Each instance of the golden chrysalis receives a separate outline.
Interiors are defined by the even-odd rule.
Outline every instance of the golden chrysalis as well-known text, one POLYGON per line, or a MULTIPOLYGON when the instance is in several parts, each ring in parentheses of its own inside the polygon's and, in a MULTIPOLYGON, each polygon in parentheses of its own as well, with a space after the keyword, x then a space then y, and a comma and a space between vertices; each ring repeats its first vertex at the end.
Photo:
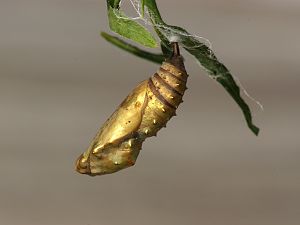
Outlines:
POLYGON ((155 136, 161 128, 166 126, 166 124, 175 113, 176 109, 182 101, 183 95, 186 89, 187 75, 184 65, 182 56, 180 55, 178 43, 172 43, 173 49, 173 53, 171 57, 163 62, 160 68, 153 76, 139 84, 127 97, 118 108, 104 124, 92 142, 90 146, 77 160, 76 165, 76 169, 79 173, 86 174, 93 176, 107 174, 116 172, 120 170, 134 165, 142 147, 142 144, 147 137, 155 136))

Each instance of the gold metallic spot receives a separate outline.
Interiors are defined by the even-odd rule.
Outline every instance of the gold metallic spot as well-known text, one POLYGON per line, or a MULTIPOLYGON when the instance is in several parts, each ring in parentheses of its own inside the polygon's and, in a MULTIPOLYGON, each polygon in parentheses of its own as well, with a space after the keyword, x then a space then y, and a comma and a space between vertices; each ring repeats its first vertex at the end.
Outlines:
POLYGON ((143 132, 147 135, 149 132, 149 130, 147 129, 143 132))
POLYGON ((135 107, 137 108, 141 107, 142 103, 138 101, 135 103, 135 107))
POLYGON ((120 163, 116 161, 113 163, 116 165, 120 165, 120 163))
POLYGON ((132 141, 130 139, 128 142, 128 146, 131 147, 132 145, 132 141))
POLYGON ((167 112, 166 111, 163 107, 162 110, 163 112, 167 112))
POLYGON ((92 153, 95 154, 99 153, 99 148, 97 148, 93 150, 92 153))
POLYGON ((157 124, 157 122, 155 118, 153 121, 153 124, 157 124))
POLYGON ((175 97, 170 95, 169 98, 171 99, 175 99, 173 98, 175 97))

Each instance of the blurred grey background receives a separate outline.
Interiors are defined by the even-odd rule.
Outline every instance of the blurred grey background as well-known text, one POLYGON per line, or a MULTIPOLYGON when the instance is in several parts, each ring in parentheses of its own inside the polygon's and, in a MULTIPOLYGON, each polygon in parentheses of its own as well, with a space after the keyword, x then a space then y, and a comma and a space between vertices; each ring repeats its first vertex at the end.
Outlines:
POLYGON ((74 170, 74 161, 87 147, 100 126, 137 83, 153 74, 158 66, 121 51, 99 37, 100 30, 108 31, 105 2, 98 0, 0 0, 0 178, 0 225, 113 225, 120 224, 137 225, 170 224, 213 225, 300 225, 300 106, 299 101, 300 59, 300 0, 233 0, 221 1, 193 0, 183 1, 157 0, 160 10, 167 22, 185 27, 191 32, 207 38, 212 42, 215 53, 239 79, 250 94, 265 105, 263 113, 251 99, 246 98, 254 113, 254 121, 262 130, 257 138, 248 129, 240 110, 222 87, 208 77, 192 58, 186 54, 186 66, 190 76, 187 92, 175 118, 169 122, 167 128, 160 131, 158 137, 147 140, 135 166, 117 173, 93 178, 77 174, 74 170))

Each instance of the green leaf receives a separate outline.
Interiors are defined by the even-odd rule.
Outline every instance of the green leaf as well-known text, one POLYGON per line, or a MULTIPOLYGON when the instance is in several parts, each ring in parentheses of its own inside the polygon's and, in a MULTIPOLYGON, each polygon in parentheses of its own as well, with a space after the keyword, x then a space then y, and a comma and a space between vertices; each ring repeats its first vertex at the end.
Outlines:
POLYGON ((155 0, 145 0, 145 4, 147 7, 155 30, 162 41, 162 44, 164 48, 168 49, 170 43, 162 33, 164 28, 169 32, 171 29, 173 33, 178 36, 181 43, 186 50, 195 57, 211 76, 215 78, 226 90, 240 107, 243 113, 246 120, 248 126, 256 136, 259 132, 259 128, 254 125, 252 121, 252 117, 251 112, 249 107, 240 95, 240 89, 236 83, 228 69, 220 62, 214 54, 209 47, 202 43, 181 27, 167 25, 162 19, 156 4, 155 0), (160 29, 156 29, 159 25, 160 29))
POLYGON ((155 0, 144 0, 144 4, 148 9, 148 11, 150 15, 151 19, 154 25, 155 24, 165 24, 164 21, 163 21, 159 11, 155 0))
POLYGON ((152 34, 148 31, 141 25, 135 21, 132 20, 125 15, 117 9, 115 9, 111 7, 109 7, 108 11, 109 25, 111 30, 121 35, 122 36, 132 40, 138 43, 147 47, 154 48, 158 45, 152 34))
POLYGON ((119 3, 120 5, 121 0, 107 0, 107 5, 113 8, 119 8, 119 3))
POLYGON ((101 36, 106 40, 112 44, 132 54, 145 59, 151 61, 155 63, 161 64, 164 60, 165 59, 164 55, 160 54, 156 54, 145 51, 138 48, 122 40, 117 37, 111 35, 104 32, 101 32, 101 36))
POLYGON ((217 58, 209 47, 193 37, 188 34, 184 29, 176 27, 172 27, 175 29, 179 29, 181 35, 180 36, 182 43, 184 47, 188 52, 194 56, 213 78, 222 85, 240 107, 243 113, 246 120, 248 126, 256 136, 259 132, 259 128, 254 125, 252 121, 252 117, 251 112, 249 107, 246 103, 242 98, 240 94, 240 89, 230 72, 217 58))
POLYGON ((248 127, 252 130, 255 135, 258 135, 260 129, 254 125, 252 121, 252 117, 251 112, 249 107, 240 95, 240 89, 236 83, 228 69, 220 62, 218 60, 211 52, 208 47, 201 46, 193 49, 185 48, 185 49, 197 58, 197 59, 213 78, 222 85, 240 107, 243 113, 247 123, 248 127))

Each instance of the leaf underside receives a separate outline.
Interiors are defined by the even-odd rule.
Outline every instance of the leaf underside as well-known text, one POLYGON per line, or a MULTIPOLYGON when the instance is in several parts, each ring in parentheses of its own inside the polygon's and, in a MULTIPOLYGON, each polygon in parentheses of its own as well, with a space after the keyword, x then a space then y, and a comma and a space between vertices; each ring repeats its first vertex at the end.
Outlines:
POLYGON ((125 15, 120 11, 111 7, 109 7, 108 11, 109 25, 111 30, 119 34, 120 35, 147 47, 153 48, 157 48, 157 43, 155 39, 151 33, 141 25, 135 21, 132 20, 125 15))

